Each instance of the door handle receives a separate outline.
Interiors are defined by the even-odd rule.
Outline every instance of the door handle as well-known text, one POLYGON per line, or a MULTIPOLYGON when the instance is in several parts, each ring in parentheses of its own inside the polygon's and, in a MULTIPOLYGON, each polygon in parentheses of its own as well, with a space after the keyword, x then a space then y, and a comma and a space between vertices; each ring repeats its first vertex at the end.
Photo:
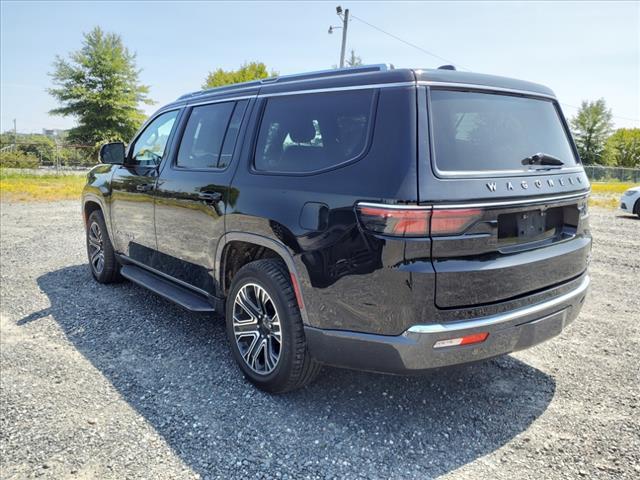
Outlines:
POLYGON ((154 184, 141 184, 136 186, 136 190, 138 191, 145 192, 152 190, 154 188, 154 184))
POLYGON ((199 199, 203 200, 207 203, 214 203, 220 201, 222 198, 222 194, 219 192, 199 192, 198 197, 199 199))

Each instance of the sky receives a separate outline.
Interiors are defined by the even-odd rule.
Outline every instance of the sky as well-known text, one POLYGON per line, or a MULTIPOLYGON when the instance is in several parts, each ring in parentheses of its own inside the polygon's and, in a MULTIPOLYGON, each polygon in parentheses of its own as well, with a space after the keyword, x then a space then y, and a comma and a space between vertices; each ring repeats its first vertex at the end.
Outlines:
POLYGON ((51 86, 52 63, 56 55, 65 56, 81 47, 83 33, 96 26, 121 35, 126 46, 135 53, 142 83, 150 86, 150 96, 157 104, 143 108, 147 114, 187 92, 198 90, 210 70, 236 68, 246 61, 261 61, 282 74, 328 69, 339 62, 341 30, 328 35, 328 26, 341 24, 335 12, 336 4, 350 9, 353 18, 349 25, 347 49, 354 49, 366 64, 391 63, 398 67, 434 68, 448 62, 462 69, 543 83, 555 91, 567 117, 573 116, 581 101, 604 98, 613 112, 615 127, 640 127, 640 2, 341 2, 128 2, 122 1, 100 2, 14 2, 1 0, 0 9, 1 30, 0 83, 0 131, 12 130, 15 118, 18 132, 40 132, 44 128, 71 128, 75 119, 48 115, 48 111, 56 107, 55 101, 45 90, 51 86), (417 46, 421 51, 363 23, 360 19, 417 46), (423 49, 445 59, 435 58, 423 49))

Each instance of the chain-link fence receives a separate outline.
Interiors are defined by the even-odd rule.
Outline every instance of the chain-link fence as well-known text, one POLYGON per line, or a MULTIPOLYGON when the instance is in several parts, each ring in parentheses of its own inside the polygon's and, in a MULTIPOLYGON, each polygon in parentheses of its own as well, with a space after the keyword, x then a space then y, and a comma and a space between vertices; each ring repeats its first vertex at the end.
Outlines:
POLYGON ((600 182, 615 181, 636 183, 640 183, 640 169, 633 168, 611 167, 596 165, 585 165, 584 168, 590 181, 595 182, 600 182))
POLYGON ((65 169, 87 168, 95 165, 98 161, 96 148, 91 145, 83 145, 60 143, 56 143, 52 141, 44 141, 42 142, 28 142, 4 143, 0 144, 0 167, 27 168, 37 168, 42 167, 46 168, 65 169))

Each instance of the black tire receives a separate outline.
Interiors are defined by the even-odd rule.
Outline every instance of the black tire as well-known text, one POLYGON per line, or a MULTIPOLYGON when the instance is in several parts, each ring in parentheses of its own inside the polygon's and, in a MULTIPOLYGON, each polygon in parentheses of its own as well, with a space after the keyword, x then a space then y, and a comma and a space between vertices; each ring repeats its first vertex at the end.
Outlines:
POLYGON ((638 200, 636 200, 634 207, 634 212, 640 219, 640 199, 638 200))
MULTIPOLYGON (((283 263, 276 259, 265 259, 252 262, 241 268, 234 277, 226 303, 226 327, 233 357, 246 378, 260 389, 272 393, 281 393, 300 388, 311 382, 321 370, 321 365, 310 356, 306 343, 301 315, 288 271, 283 263), (251 296, 251 289, 266 292, 268 298, 266 307, 259 307, 254 312, 254 317, 260 317, 259 312, 264 312, 263 321, 253 319, 246 309, 236 303, 236 298, 241 290, 251 296), (244 341, 245 346, 250 343, 250 347, 243 348, 246 356, 251 357, 253 342, 264 342, 264 348, 256 353, 257 361, 254 357, 254 368, 263 367, 265 371, 259 372, 254 369, 241 353, 244 341), (247 328, 256 330, 246 335, 239 334, 238 342, 234 330, 234 310, 237 319, 246 314, 247 328), (272 370, 268 372, 266 356, 273 345, 278 354, 278 358, 272 370), (276 319, 276 312, 279 325, 274 328, 268 319, 276 319), (278 344, 273 338, 278 330, 282 341, 278 344), (263 325, 266 320, 268 326, 263 325)), ((253 297, 251 310, 260 303, 253 297)))
POLYGON ((101 283, 109 283, 121 281, 120 270, 120 266, 111 243, 105 221, 101 210, 95 210, 90 215, 87 221, 86 236, 87 251, 89 262, 89 267, 94 278, 101 283))

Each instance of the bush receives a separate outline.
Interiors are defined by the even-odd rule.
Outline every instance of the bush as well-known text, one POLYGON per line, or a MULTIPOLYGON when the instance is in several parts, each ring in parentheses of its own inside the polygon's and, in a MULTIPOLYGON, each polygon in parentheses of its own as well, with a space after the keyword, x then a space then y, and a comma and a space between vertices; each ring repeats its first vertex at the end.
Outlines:
POLYGON ((27 154, 21 151, 12 151, 8 152, 0 152, 0 167, 5 168, 37 168, 39 165, 39 161, 35 156, 27 154))

